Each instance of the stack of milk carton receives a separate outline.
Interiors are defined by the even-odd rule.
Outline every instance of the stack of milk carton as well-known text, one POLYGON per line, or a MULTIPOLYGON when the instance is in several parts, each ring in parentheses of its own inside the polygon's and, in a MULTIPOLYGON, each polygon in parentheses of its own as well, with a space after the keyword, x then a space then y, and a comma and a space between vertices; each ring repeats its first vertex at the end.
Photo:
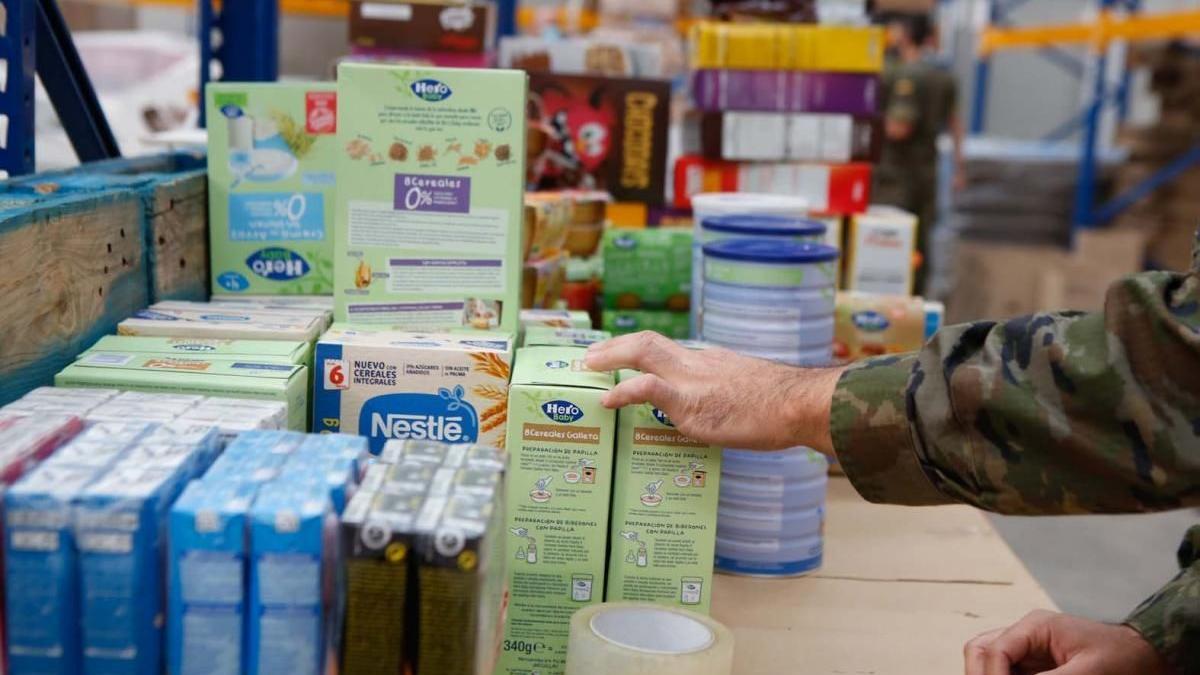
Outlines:
MULTIPOLYGON (((39 462, 43 460, 82 429, 82 423, 77 417, 63 414, 40 414, 36 416, 23 416, 0 409, 0 480, 0 495, 21 478, 39 462)), ((3 589, 0 585, 0 645, 4 644, 3 589)), ((6 650, 0 646, 0 672, 8 672, 5 659, 6 650)), ((0 557, 0 571, 4 560, 0 557)))
POLYGON ((346 511, 341 527, 341 551, 346 560, 346 611, 342 670, 348 673, 414 673, 418 675, 492 673, 501 635, 506 568, 504 550, 502 494, 506 457, 502 450, 476 445, 448 445, 428 441, 388 441, 346 511))
POLYGON ((171 509, 169 531, 168 669, 173 673, 283 672, 301 674, 323 672, 325 659, 339 632, 335 622, 337 603, 332 589, 337 562, 333 545, 340 511, 355 491, 367 452, 367 439, 341 435, 310 435, 280 431, 257 431, 240 434, 203 478, 191 484, 171 509))
POLYGON ((776 452, 755 452, 740 450, 725 450, 723 454, 720 501, 717 530, 716 567, 725 572, 757 576, 792 576, 810 572, 820 567, 823 550, 823 525, 828 465, 823 456, 805 447, 776 452))
POLYGON ((13 672, 159 672, 161 666, 164 523, 168 507, 186 483, 203 472, 219 452, 217 433, 213 427, 170 423, 96 423, 85 430, 10 488, 4 496, 6 585, 9 626, 8 661, 13 672))

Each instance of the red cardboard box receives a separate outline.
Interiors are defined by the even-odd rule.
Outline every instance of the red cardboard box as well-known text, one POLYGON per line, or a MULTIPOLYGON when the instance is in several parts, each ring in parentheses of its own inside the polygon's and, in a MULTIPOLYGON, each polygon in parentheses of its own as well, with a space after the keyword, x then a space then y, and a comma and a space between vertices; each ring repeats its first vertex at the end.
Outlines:
POLYGON ((711 160, 692 155, 681 157, 676 161, 674 175, 674 206, 678 208, 690 208, 692 195, 707 192, 745 192, 783 194, 800 197, 809 201, 809 211, 834 214, 854 214, 864 212, 869 204, 872 166, 864 163, 830 164, 800 163, 745 163, 711 160))

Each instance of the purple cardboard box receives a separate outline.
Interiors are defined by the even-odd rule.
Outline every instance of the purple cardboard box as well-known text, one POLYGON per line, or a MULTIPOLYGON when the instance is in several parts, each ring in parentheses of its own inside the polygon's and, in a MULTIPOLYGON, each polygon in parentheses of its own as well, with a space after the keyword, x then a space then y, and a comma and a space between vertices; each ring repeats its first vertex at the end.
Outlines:
POLYGON ((751 111, 841 113, 859 116, 869 116, 877 113, 880 79, 872 74, 776 71, 726 70, 700 70, 695 73, 692 83, 692 93, 696 108, 706 111, 751 111))

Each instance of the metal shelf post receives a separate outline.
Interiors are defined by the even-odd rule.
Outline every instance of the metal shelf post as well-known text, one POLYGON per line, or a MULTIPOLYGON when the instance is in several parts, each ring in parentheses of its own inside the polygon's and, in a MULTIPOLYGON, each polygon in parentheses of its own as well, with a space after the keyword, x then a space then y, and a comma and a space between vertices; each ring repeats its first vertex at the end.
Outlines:
POLYGON ((199 28, 201 100, 200 111, 201 126, 205 123, 204 116, 203 91, 208 82, 217 79, 229 81, 252 82, 275 81, 278 76, 279 30, 279 0, 226 0, 217 12, 212 0, 199 0, 198 24, 199 28), (214 79, 212 69, 215 61, 220 70, 220 77, 214 79))
POLYGON ((4 121, 0 128, 0 168, 9 176, 33 173, 35 165, 35 113, 34 108, 36 53, 36 27, 37 9, 35 0, 2 0, 6 20, 0 40, 0 58, 4 58, 6 71, 5 85, 0 91, 0 115, 4 121))

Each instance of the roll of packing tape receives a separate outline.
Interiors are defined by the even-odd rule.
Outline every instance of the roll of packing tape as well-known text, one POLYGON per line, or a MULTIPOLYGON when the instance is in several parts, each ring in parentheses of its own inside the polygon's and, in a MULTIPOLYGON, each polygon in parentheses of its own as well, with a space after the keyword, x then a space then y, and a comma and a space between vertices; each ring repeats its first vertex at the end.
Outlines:
POLYGON ((576 612, 571 618, 566 675, 664 675, 730 675, 732 671, 734 638, 729 630, 711 618, 681 609, 638 603, 593 604, 576 612))

